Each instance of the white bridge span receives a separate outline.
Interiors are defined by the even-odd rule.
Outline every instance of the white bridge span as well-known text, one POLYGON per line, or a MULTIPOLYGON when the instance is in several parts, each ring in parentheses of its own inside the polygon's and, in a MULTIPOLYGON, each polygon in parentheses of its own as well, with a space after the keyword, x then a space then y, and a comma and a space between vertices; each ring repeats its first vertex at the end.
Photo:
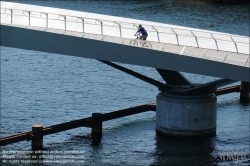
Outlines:
POLYGON ((180 71, 224 78, 241 81, 250 82, 249 65, 250 61, 249 56, 249 37, 240 36, 191 28, 125 18, 82 12, 46 7, 6 2, 1 1, 1 46, 13 47, 18 48, 83 57, 101 60, 118 62, 146 66, 162 69, 180 71), (140 45, 131 47, 130 42, 134 37, 138 24, 142 24, 148 32, 149 36, 147 40, 151 43, 152 47, 147 49, 140 45))

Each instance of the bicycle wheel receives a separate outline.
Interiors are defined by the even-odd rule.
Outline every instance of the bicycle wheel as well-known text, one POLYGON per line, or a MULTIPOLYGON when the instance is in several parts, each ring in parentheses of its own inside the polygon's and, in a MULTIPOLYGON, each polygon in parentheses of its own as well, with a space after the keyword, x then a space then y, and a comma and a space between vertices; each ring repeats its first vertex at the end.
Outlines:
POLYGON ((152 48, 152 46, 150 42, 144 42, 142 46, 146 48, 152 48))
POLYGON ((134 46, 138 46, 138 41, 135 40, 131 40, 130 43, 130 45, 134 46))

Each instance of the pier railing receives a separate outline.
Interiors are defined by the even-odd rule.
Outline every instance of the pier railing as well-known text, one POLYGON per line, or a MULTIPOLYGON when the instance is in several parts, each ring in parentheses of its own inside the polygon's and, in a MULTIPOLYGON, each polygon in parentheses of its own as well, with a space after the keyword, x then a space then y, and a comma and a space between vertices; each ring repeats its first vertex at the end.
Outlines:
POLYGON ((151 104, 147 104, 134 107, 122 110, 120 110, 108 113, 94 113, 93 112, 92 117, 89 117, 60 124, 47 127, 43 128, 42 125, 32 125, 32 131, 25 132, 18 134, 1 138, 0 139, 0 146, 3 146, 14 143, 27 140, 37 141, 36 138, 37 140, 36 134, 41 136, 37 139, 43 139, 43 136, 60 132, 80 127, 87 127, 92 128, 92 133, 94 133, 100 136, 102 133, 102 124, 103 122, 119 118, 136 114, 149 111, 156 111, 156 104, 154 103, 149 103, 151 104), (40 127, 40 133, 36 133, 39 129, 40 127), (97 124, 101 124, 100 126, 97 124))
MULTIPOLYGON (((43 136, 52 134, 72 129, 80 127, 85 127, 92 128, 92 133, 96 134, 98 138, 102 133, 102 124, 103 122, 111 120, 128 116, 132 115, 149 111, 156 111, 156 103, 150 103, 148 104, 142 105, 134 107, 116 111, 102 114, 103 113, 94 113, 93 112, 92 117, 89 117, 60 124, 50 126, 43 128, 42 125, 32 125, 32 131, 29 131, 9 136, 1 138, 0 139, 0 146, 5 146, 9 144, 15 143, 27 140, 31 140, 35 142, 39 139, 43 140, 43 136), (36 134, 40 136, 41 137, 36 137, 36 134)), ((218 89, 215 93, 217 96, 235 92, 241 92, 241 88, 242 89, 240 85, 237 85, 228 87, 218 89)), ((33 148, 36 149, 36 147, 33 148)))

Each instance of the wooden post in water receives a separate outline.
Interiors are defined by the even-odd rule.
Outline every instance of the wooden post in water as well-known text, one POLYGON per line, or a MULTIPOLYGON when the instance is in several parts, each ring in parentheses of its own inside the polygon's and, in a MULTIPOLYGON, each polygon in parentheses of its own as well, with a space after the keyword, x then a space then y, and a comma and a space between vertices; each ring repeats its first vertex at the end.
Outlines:
POLYGON ((102 136, 102 113, 92 113, 92 138, 95 139, 100 139, 102 136))
POLYGON ((43 126, 40 124, 35 124, 33 125, 32 126, 32 150, 39 150, 43 149, 43 126))
POLYGON ((249 82, 245 82, 241 81, 241 87, 240 98, 240 102, 243 103, 249 103, 250 101, 250 83, 249 82))

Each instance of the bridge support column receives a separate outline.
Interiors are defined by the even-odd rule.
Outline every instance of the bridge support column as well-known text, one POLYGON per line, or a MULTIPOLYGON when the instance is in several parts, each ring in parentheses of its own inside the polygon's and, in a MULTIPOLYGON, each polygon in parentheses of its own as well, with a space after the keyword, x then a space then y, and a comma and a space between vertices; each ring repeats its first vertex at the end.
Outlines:
POLYGON ((157 134, 173 136, 188 137, 211 136, 216 135, 216 121, 217 101, 217 97, 213 94, 204 95, 200 96, 182 96, 166 94, 162 92, 158 94, 156 101, 157 105, 156 110, 156 130, 157 134))
POLYGON ((240 102, 243 103, 249 103, 250 101, 250 83, 246 82, 241 82, 241 87, 240 98, 240 102))

